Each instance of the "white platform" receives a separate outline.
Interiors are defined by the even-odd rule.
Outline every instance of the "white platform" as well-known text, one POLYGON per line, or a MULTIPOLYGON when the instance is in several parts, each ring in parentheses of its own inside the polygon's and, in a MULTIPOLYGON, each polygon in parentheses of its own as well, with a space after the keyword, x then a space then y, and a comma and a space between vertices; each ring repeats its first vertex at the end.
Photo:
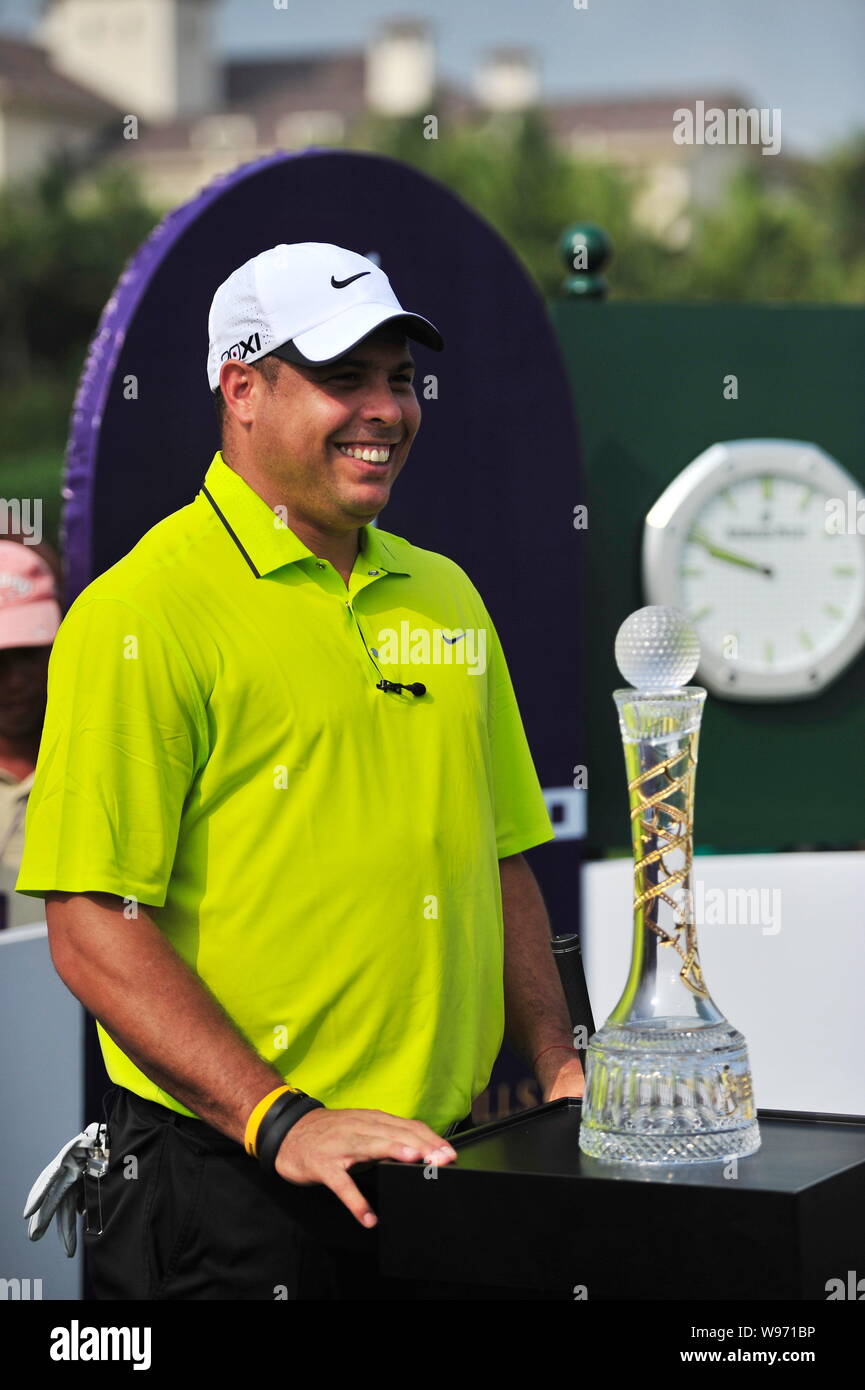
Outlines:
MULTIPOLYGON (((0 932, 0 1102, 3 1118, 3 1180, 0 1194, 0 1277, 22 1281, 18 1288, 46 1301, 79 1299, 82 1223, 79 1218, 79 1246, 73 1259, 66 1256, 54 1220, 39 1242, 30 1242, 22 1212, 29 1190, 43 1168, 82 1127, 83 1093, 82 1008, 57 975, 50 957, 45 921, 0 932)), ((41 906, 36 899, 26 899, 31 905, 31 914, 41 906)))
MULTIPOLYGON (((731 1023, 746 1035, 758 1107, 865 1115, 865 1068, 862 1055, 863 1017, 865 1010, 865 853, 831 852, 694 857, 692 888, 703 972, 712 998, 731 1023), (711 921, 723 912, 725 925, 711 921), (733 924, 734 914, 746 924, 733 924)), ((596 1028, 601 1025, 620 997, 627 976, 632 928, 633 861, 619 859, 589 863, 583 867, 583 958, 596 1028)))

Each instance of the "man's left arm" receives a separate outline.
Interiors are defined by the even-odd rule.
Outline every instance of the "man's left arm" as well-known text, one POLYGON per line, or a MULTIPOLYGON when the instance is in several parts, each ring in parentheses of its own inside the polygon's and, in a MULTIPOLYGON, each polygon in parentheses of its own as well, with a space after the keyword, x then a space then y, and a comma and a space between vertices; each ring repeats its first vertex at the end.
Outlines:
POLYGON ((545 1103, 563 1096, 583 1096, 584 1072, 573 1045, 573 1035, 565 997, 551 949, 550 920, 536 879, 522 852, 499 859, 504 925, 505 1036, 509 1044, 533 1069, 545 1103), (532 1066, 541 1051, 544 1055, 532 1066))

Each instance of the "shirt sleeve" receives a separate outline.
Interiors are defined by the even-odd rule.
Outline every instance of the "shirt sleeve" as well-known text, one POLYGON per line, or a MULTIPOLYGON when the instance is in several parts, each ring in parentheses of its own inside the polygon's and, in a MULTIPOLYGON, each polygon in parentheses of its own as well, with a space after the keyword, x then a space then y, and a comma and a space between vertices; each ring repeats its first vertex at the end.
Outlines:
POLYGON ((484 607, 489 636, 488 668, 489 683, 488 729, 493 777, 497 855, 500 859, 554 839, 555 835, 532 758, 502 646, 491 618, 484 607))
POLYGON ((206 731, 204 704, 190 666, 177 641, 124 599, 99 596, 74 603, 60 625, 49 660, 46 714, 25 824, 24 851, 15 890, 39 898, 49 891, 106 892, 162 907, 166 899, 185 799, 205 753, 206 731))

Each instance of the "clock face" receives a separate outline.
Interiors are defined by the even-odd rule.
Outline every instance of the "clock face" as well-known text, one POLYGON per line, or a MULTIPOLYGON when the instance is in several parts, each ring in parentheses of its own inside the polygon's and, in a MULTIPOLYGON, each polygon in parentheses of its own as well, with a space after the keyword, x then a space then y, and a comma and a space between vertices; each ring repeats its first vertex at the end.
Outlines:
POLYGON ((695 679, 729 699, 801 699, 818 692, 865 646, 865 538, 851 525, 837 525, 837 499, 847 504, 848 492, 856 496, 856 482, 816 446, 781 440, 753 440, 716 445, 683 471, 648 515, 644 553, 644 580, 651 602, 669 603, 687 613, 700 640, 701 658, 695 679))

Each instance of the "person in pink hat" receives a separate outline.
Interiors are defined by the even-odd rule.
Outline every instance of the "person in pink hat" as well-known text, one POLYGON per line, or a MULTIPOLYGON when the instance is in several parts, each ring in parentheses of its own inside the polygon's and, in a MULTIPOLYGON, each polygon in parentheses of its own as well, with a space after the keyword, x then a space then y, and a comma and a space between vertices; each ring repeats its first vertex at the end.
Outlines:
POLYGON ((25 816, 40 742, 46 703, 48 663, 52 644, 62 618, 58 592, 60 569, 56 554, 46 545, 33 546, 12 535, 0 539, 0 874, 3 891, 1 926, 9 925, 6 880, 13 886, 23 852, 25 816))

